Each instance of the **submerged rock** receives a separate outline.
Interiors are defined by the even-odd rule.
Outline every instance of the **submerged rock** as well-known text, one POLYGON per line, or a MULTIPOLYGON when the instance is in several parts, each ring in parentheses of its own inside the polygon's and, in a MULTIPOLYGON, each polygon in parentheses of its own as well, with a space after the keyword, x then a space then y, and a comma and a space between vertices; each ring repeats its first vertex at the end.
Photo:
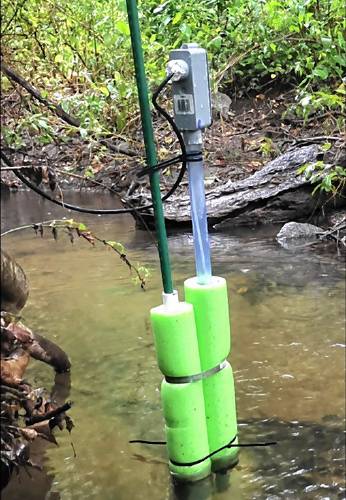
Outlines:
POLYGON ((288 222, 284 225, 279 232, 276 237, 279 242, 283 240, 288 240, 304 238, 305 239, 315 239, 317 235, 323 232, 323 229, 317 226, 307 223, 288 222))

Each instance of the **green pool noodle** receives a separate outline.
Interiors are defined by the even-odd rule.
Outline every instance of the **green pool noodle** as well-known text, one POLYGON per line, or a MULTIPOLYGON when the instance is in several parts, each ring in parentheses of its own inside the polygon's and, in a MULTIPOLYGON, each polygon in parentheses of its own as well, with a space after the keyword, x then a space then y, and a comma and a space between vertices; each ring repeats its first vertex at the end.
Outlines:
POLYGON ((151 320, 158 363, 160 369, 163 374, 167 376, 174 377, 188 376, 200 373, 201 369, 198 344, 194 316, 193 307, 185 302, 179 302, 175 304, 165 305, 161 305, 151 309, 151 320))
MULTIPOLYGON (((207 371, 224 362, 229 354, 231 345, 229 310, 226 279, 218 277, 212 277, 210 283, 206 285, 199 285, 196 278, 191 278, 185 281, 184 285, 185 293, 185 300, 193 305, 196 325, 202 371, 207 371)), ((210 453, 227 444, 237 433, 237 422, 234 383, 231 366, 227 363, 225 368, 203 380, 203 388, 210 453)), ((239 449, 233 447, 224 450, 212 457, 212 469, 215 471, 229 467, 236 463, 239 449)))
POLYGON ((199 460, 209 455, 209 447, 206 423, 202 381, 182 384, 171 384, 164 380, 161 387, 161 395, 166 426, 167 445, 169 458, 169 467, 171 474, 179 480, 196 481, 206 477, 211 473, 211 461, 209 458, 197 464, 184 466, 179 464, 188 464, 199 460))
MULTIPOLYGON (((232 369, 227 361, 226 366, 219 372, 203 380, 203 389, 205 405, 205 411, 207 426, 210 453, 222 447, 230 442, 237 434, 237 423, 235 393, 232 369)), ((239 447, 232 447, 225 449, 211 457, 212 463, 212 470, 215 471, 226 469, 235 465, 238 461, 239 447)), ((237 439, 233 444, 237 444, 237 439)))
POLYGON ((212 277, 210 283, 206 285, 201 285, 197 283, 197 278, 193 278, 187 279, 184 283, 185 297, 185 301, 193 305, 195 317, 201 365, 202 371, 209 370, 226 359, 230 352, 231 344, 229 308, 226 279, 219 277, 212 277))
MULTIPOLYGON (((209 446, 205 415, 203 388, 202 381, 183 383, 169 383, 164 379, 161 388, 161 395, 166 426, 167 446, 170 461, 169 466, 172 475, 181 481, 195 481, 208 476, 211 471, 211 461, 208 459, 192 466, 176 465, 172 462, 183 464, 197 461, 209 454, 209 446)), ((161 371, 165 376, 174 377, 183 377, 199 374, 201 370, 193 307, 185 302, 174 302, 156 307, 151 310, 151 320, 158 362, 161 371)))

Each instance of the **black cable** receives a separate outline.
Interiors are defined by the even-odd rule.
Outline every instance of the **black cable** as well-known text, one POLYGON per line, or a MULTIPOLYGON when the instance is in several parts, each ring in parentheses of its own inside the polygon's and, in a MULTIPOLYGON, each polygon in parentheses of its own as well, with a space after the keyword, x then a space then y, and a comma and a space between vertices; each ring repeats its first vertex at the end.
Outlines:
MULTIPOLYGON (((86 208, 59 201, 50 196, 29 180, 17 170, 13 170, 13 173, 27 186, 42 197, 55 204, 67 209, 83 213, 87 213, 101 215, 109 215, 131 213, 153 208, 153 204, 136 207, 117 209, 98 209, 86 208)), ((166 201, 175 191, 179 185, 186 171, 186 162, 185 158, 186 152, 184 141, 180 132, 170 115, 162 108, 158 105, 157 100, 159 95, 173 75, 169 75, 159 86, 153 95, 152 101, 154 106, 159 112, 169 122, 177 136, 182 151, 182 155, 177 157, 177 161, 182 161, 182 166, 178 176, 172 187, 170 189, 162 198, 162 202, 166 201)), ((13 168, 14 166, 10 159, 1 150, 1 158, 9 167, 13 168)), ((174 158, 163 162, 169 164, 175 163, 174 158)), ((159 165, 150 168, 153 172, 157 169, 164 168, 159 166, 159 165)))
MULTIPOLYGON (((170 461, 173 465, 180 466, 191 466, 196 465, 202 462, 220 452, 228 448, 237 447, 260 447, 274 445, 278 444, 275 442, 253 443, 235 443, 237 435, 232 438, 230 442, 202 458, 192 462, 182 463, 171 460, 170 461)), ((164 441, 157 441, 135 440, 131 440, 128 442, 132 444, 137 443, 153 445, 164 445, 168 443, 164 441)))
POLYGON ((142 169, 137 173, 137 177, 139 178, 143 177, 148 174, 152 174, 153 172, 161 170, 173 164, 184 161, 183 160, 182 155, 180 155, 163 161, 152 167, 146 167, 142 169))
POLYGON ((142 444, 157 445, 165 445, 168 443, 165 441, 153 441, 143 440, 137 439, 139 440, 130 440, 129 443, 131 444, 138 443, 142 444))
MULTIPOLYGON (((182 157, 183 163, 182 170, 184 170, 183 175, 184 175, 186 168, 186 161, 184 161, 186 154, 186 149, 184 140, 182 135, 176 124, 173 119, 168 113, 168 112, 159 105, 157 101, 159 95, 173 76, 173 74, 167 76, 159 86, 154 93, 152 98, 152 102, 154 107, 168 122, 170 124, 178 139, 180 147, 182 153, 182 157)), ((180 177, 181 173, 180 173, 178 178, 180 177)))

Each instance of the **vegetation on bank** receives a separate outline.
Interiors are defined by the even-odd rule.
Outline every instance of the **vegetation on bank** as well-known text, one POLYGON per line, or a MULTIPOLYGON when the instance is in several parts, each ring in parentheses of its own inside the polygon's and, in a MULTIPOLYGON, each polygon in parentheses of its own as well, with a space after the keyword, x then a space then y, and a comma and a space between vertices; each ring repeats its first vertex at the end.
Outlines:
MULTIPOLYGON (((342 108, 345 89, 341 80, 345 68, 344 5, 343 0, 235 0, 231 1, 213 0, 178 0, 159 3, 153 0, 143 0, 138 4, 141 13, 142 35, 148 75, 152 84, 156 83, 163 77, 169 50, 178 47, 185 42, 196 41, 208 50, 214 89, 227 89, 231 92, 248 89, 260 90, 265 83, 278 81, 298 85, 297 110, 305 116, 316 108, 342 108)), ((120 131, 124 127, 136 104, 133 70, 125 0, 82 0, 74 3, 63 0, 15 0, 4 0, 2 7, 2 48, 4 61, 17 70, 43 93, 59 102, 65 110, 77 115, 82 123, 82 131, 103 129, 120 131)), ((47 132, 48 125, 44 119, 37 117, 36 126, 47 132)), ((3 77, 2 85, 5 91, 10 89, 11 83, 3 77)))

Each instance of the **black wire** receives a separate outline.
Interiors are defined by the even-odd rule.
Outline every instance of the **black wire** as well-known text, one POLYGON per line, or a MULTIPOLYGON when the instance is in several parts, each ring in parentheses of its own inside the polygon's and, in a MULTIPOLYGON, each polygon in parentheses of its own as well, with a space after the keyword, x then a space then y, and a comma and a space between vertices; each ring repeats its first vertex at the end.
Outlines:
POLYGON ((165 445, 168 443, 165 441, 153 441, 143 440, 137 439, 139 440, 130 440, 129 443, 131 444, 138 443, 142 444, 157 445, 165 445))
MULTIPOLYGON (((17 170, 13 170, 13 173, 27 186, 42 197, 55 204, 67 209, 83 213, 87 213, 100 215, 121 214, 137 212, 153 208, 153 204, 136 207, 117 209, 98 209, 86 208, 60 201, 53 198, 39 188, 17 170)), ((162 202, 166 201, 175 191, 179 185, 186 171, 186 160, 184 159, 186 152, 184 141, 180 132, 170 115, 162 108, 158 105, 157 100, 159 95, 173 75, 169 75, 159 86, 153 95, 152 101, 154 106, 159 112, 169 122, 177 136, 182 151, 182 155, 178 157, 183 163, 178 176, 172 187, 170 189, 162 198, 162 202)), ((13 169, 14 166, 10 159, 1 150, 1 157, 6 164, 13 169)), ((172 159, 170 160, 166 160, 167 164, 171 164, 172 159)), ((151 168, 155 171, 155 166, 151 168)))
MULTIPOLYGON (((253 443, 243 443, 231 444, 234 442, 235 438, 233 438, 230 443, 213 452, 207 458, 227 448, 234 447, 261 447, 265 446, 276 445, 277 443, 276 441, 271 442, 253 443)), ((159 445, 166 445, 168 441, 151 441, 138 439, 136 440, 130 440, 129 443, 131 444, 140 443, 138 444, 159 445)))
MULTIPOLYGON (((168 121, 176 135, 178 139, 183 159, 183 169, 184 167, 184 159, 186 155, 186 149, 184 140, 182 135, 176 124, 173 119, 168 113, 165 109, 164 109, 157 103, 157 99, 159 95, 173 76, 172 74, 167 76, 159 86, 156 90, 153 95, 152 100, 153 105, 158 112, 168 121)), ((184 173, 186 169, 186 161, 185 163, 185 168, 184 173)))
POLYGON ((146 167, 142 169, 137 173, 137 177, 139 178, 143 177, 149 174, 150 176, 153 172, 161 170, 173 164, 184 161, 182 155, 178 155, 180 156, 173 157, 169 159, 163 161, 152 167, 146 167))
MULTIPOLYGON (((230 442, 202 458, 192 462, 183 463, 170 460, 173 465, 182 466, 191 466, 196 465, 202 462, 220 452, 228 448, 237 447, 261 447, 275 445, 277 444, 277 442, 247 443, 235 443, 237 435, 232 438, 230 442)), ((164 441, 157 441, 135 440, 130 440, 129 443, 137 443, 153 445, 164 445, 168 443, 164 441)))

